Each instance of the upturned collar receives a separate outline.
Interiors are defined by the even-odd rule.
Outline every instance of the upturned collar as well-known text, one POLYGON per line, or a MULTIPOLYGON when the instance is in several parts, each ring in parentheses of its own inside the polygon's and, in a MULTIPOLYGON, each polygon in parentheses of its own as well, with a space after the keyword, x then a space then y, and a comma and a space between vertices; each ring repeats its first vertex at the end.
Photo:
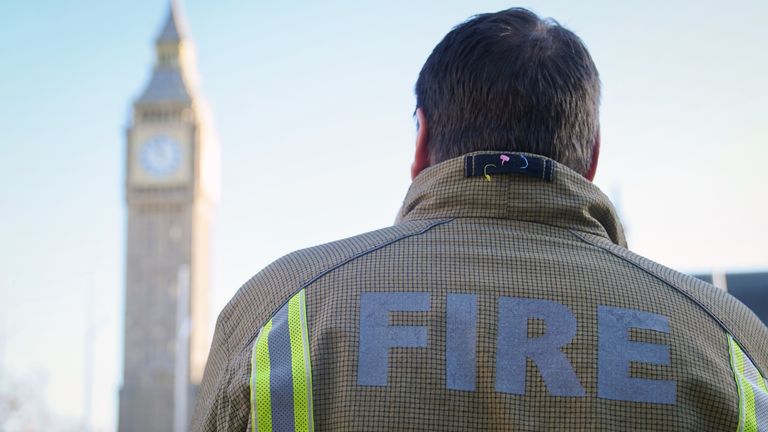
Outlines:
POLYGON ((481 151, 448 160, 423 170, 412 182, 396 221, 444 218, 499 218, 545 224, 589 233, 605 237, 626 248, 626 241, 620 221, 610 201, 597 186, 566 166, 545 157, 527 153, 481 151))

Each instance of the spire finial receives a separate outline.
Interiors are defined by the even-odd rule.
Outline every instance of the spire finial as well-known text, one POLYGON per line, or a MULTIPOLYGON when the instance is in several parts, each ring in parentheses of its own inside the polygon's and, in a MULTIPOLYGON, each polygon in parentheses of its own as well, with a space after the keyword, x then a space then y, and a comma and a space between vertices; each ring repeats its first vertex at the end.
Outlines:
POLYGON ((160 34, 157 39, 157 43, 180 42, 184 37, 184 22, 180 5, 177 0, 169 0, 169 10, 166 21, 160 34))

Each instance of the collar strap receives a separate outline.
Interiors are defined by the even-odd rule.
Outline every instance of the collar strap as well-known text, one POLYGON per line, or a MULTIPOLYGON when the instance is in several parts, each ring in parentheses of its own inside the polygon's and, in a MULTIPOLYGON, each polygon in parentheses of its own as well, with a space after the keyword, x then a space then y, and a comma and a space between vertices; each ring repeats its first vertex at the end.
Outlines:
POLYGON ((465 177, 474 177, 481 176, 490 181, 492 175, 509 174, 520 174, 541 179, 548 182, 552 182, 554 175, 554 162, 546 158, 518 153, 486 153, 465 156, 464 161, 464 171, 465 177))

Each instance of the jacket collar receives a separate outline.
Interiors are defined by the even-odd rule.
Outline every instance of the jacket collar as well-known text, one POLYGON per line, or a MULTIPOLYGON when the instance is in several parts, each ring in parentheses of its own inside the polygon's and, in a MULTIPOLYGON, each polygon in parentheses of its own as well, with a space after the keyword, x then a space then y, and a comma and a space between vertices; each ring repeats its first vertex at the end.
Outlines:
POLYGON ((498 218, 538 223, 595 234, 609 239, 614 243, 626 247, 624 233, 616 212, 609 200, 597 186, 566 166, 540 156, 525 153, 505 152, 506 156, 525 160, 525 156, 551 162, 551 181, 518 174, 505 174, 491 175, 489 182, 484 175, 467 177, 466 157, 480 155, 499 155, 503 153, 483 151, 448 160, 428 168, 421 172, 412 183, 397 218, 397 222, 424 219, 447 218, 498 218))

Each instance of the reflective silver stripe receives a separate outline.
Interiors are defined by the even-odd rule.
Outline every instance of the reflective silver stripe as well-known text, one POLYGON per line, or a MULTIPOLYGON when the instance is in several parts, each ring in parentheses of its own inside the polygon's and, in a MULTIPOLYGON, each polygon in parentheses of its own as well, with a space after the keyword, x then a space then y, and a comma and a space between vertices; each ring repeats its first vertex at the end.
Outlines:
POLYGON ((291 354, 291 344, 288 326, 288 305, 287 303, 274 315, 272 330, 269 335, 270 387, 271 398, 272 430, 278 432, 285 432, 294 431, 295 427, 294 421, 293 384, 291 354))
POLYGON ((754 400, 754 405, 756 421, 759 432, 768 432, 768 394, 764 386, 765 382, 753 364, 745 354, 744 357, 744 376, 752 388, 754 400))

